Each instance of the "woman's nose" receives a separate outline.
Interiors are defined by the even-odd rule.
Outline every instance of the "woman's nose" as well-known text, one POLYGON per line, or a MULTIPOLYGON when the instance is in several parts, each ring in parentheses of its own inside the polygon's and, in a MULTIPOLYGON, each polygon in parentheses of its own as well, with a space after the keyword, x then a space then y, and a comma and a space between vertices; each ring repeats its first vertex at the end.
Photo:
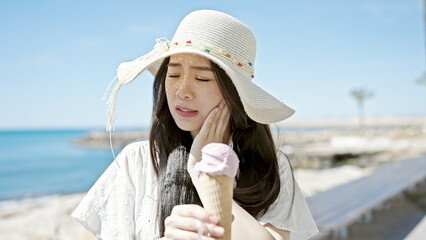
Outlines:
POLYGON ((180 79, 177 85, 176 95, 180 98, 182 99, 189 100, 193 99, 194 96, 193 93, 192 89, 191 84, 188 80, 187 77, 184 77, 180 79))

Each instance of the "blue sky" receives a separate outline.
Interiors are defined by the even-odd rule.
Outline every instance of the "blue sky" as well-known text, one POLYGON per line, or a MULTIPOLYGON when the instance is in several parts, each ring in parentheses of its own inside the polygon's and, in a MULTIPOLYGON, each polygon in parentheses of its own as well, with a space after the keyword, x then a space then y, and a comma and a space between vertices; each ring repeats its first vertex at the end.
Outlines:
MULTIPOLYGON (((354 88, 365 87, 374 93, 374 97, 366 101, 365 110, 366 116, 426 116, 426 87, 415 83, 425 71, 425 37, 422 0, 329 1, 190 1, 105 1, 0 1, 0 8, 0 129, 105 127, 107 105, 101 99, 107 86, 115 75, 115 70, 121 62, 135 59, 151 50, 157 37, 165 37, 171 39, 181 19, 193 10, 210 9, 222 11, 235 17, 250 27, 257 39, 257 51, 254 82, 296 110, 293 120, 325 118, 357 117, 356 101, 348 94, 354 88)), ((152 104, 152 74, 145 72, 129 85, 124 86, 120 91, 117 104, 117 128, 149 126, 152 104)))

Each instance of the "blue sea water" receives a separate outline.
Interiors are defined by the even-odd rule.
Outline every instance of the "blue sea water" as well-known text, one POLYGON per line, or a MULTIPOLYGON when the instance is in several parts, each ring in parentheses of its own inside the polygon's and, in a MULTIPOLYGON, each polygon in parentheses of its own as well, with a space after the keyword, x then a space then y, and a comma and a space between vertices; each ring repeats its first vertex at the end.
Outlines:
MULTIPOLYGON (((0 131, 0 201, 9 200, 17 200, 52 195, 76 193, 88 191, 98 178, 113 161, 113 157, 110 149, 94 149, 75 146, 71 145, 72 140, 79 138, 90 132, 90 130, 53 130, 43 131, 0 131)), ((309 129, 298 128, 294 129, 280 129, 280 132, 303 131, 308 131, 312 132, 324 130, 321 128, 315 128, 309 129)), ((120 150, 115 150, 116 155, 120 150)), ((274 132, 279 129, 273 129, 274 132)))
POLYGON ((88 191, 113 160, 112 154, 110 150, 100 149, 91 149, 82 147, 72 146, 71 141, 88 133, 88 130, 52 130, 50 131, 0 131, 0 200, 16 200, 26 198, 30 198, 48 195, 67 194, 88 191))

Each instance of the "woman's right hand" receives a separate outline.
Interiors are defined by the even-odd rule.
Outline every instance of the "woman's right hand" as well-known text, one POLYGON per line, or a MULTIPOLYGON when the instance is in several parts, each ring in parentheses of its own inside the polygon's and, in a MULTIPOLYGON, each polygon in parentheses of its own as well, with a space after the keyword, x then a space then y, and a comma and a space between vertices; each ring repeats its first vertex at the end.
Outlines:
POLYGON ((230 131, 229 129, 230 115, 231 115, 229 107, 224 98, 217 107, 213 108, 205 120, 199 132, 195 137, 191 146, 190 153, 188 160, 187 169, 193 183, 198 193, 199 192, 198 177, 194 170, 195 164, 201 160, 201 149, 206 145, 210 143, 225 143, 229 142, 230 131))
POLYGON ((173 208, 171 215, 166 218, 164 223, 165 225, 164 239, 170 240, 181 239, 187 239, 214 240, 219 239, 223 236, 224 232, 224 228, 218 225, 219 221, 217 217, 210 214, 203 208, 201 206, 194 204, 187 204, 185 205, 178 205, 173 208), (199 231, 203 235, 199 239, 199 231))

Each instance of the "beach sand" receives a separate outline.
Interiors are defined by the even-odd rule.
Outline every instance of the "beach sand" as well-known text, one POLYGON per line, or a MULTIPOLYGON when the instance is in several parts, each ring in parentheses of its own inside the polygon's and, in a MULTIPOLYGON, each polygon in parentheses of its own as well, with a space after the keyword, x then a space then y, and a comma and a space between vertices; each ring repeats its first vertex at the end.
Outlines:
MULTIPOLYGON (((347 153, 354 153, 359 160, 355 165, 340 165, 336 164, 326 167, 322 166, 309 169, 305 168, 296 168, 293 173, 303 192, 308 196, 337 186, 367 175, 379 167, 389 163, 425 153, 426 149, 426 118, 417 118, 413 120, 369 120, 371 126, 365 130, 348 127, 348 122, 343 130, 330 129, 329 131, 315 132, 289 132, 284 134, 284 150, 290 157, 291 162, 301 166, 306 160, 310 164, 320 156, 319 162, 347 153), (373 126, 378 123, 380 127, 373 126)), ((79 239, 87 240, 95 238, 78 223, 69 216, 86 193, 75 194, 60 196, 52 196, 15 202, 0 202, 0 239, 15 240, 15 239, 42 240, 54 239, 58 240, 79 239)), ((425 214, 425 208, 417 201, 413 201, 408 198, 402 198, 395 201, 386 209, 374 213, 372 222, 366 224, 360 223, 353 224, 349 230, 350 239, 389 239, 387 233, 398 228, 405 229, 402 234, 394 234, 400 237, 412 228, 418 217, 425 214), (405 222, 393 222, 395 218, 409 219, 405 222), (415 216, 414 218, 405 217, 397 213, 415 216), (367 238, 369 234, 376 237, 367 238)), ((314 121, 310 123, 289 122, 285 127, 321 127, 339 124, 343 121, 336 121, 332 123, 328 120, 322 122, 314 121)), ((87 144, 93 147, 104 146, 108 141, 98 141, 103 139, 105 134, 99 136, 95 134, 90 137, 88 144, 86 139, 83 145, 87 144)), ((421 200, 426 202, 426 193, 418 195, 421 200)), ((124 136, 122 143, 128 141, 128 136, 124 136)), ((356 120, 349 122, 355 127, 356 120)), ((135 138, 132 134, 130 138, 135 138)))
MULTIPOLYGON (((53 239, 62 240, 81 239, 85 240, 96 239, 78 223, 69 216, 86 193, 68 195, 47 197, 36 200, 26 200, 17 202, 3 203, 0 207, 0 239, 15 240, 20 240, 24 239, 33 240, 48 240, 53 239)), ((399 229, 398 236, 405 234, 414 227, 420 216, 425 215, 426 203, 426 191, 424 189, 419 201, 417 196, 415 202, 407 198, 395 200, 382 211, 374 212, 373 221, 369 223, 356 223, 350 227, 349 232, 350 239, 399 239, 397 238, 383 238, 380 236, 388 236, 387 231, 399 229), (376 238, 364 238, 370 234, 376 238), (424 204, 425 208, 418 207, 424 204), (402 225, 395 227, 396 223, 402 225)), ((294 175, 302 190, 308 196, 329 189, 367 175, 373 170, 370 168, 363 168, 345 165, 343 166, 326 169, 294 169, 294 175)))
POLYGON ((41 199, 26 200, 18 202, 6 204, 0 208, 0 239, 9 240, 21 240, 25 239, 32 240, 46 240, 50 239, 65 240, 73 240, 77 239, 86 240, 96 239, 91 233, 87 231, 78 223, 69 216, 86 193, 69 195, 45 197, 41 199))
MULTIPOLYGON (((16 240, 20 239, 37 240, 42 240, 55 239, 60 240, 83 239, 87 240, 95 238, 79 224, 69 216, 86 193, 77 194, 58 196, 53 196, 42 199, 30 201, 24 201, 6 204, 0 208, 0 239, 16 240)), ((303 190, 308 196, 320 191, 323 191, 336 186, 366 175, 369 173, 370 169, 364 169, 354 166, 343 166, 330 169, 297 169, 294 171, 295 177, 303 190)))

